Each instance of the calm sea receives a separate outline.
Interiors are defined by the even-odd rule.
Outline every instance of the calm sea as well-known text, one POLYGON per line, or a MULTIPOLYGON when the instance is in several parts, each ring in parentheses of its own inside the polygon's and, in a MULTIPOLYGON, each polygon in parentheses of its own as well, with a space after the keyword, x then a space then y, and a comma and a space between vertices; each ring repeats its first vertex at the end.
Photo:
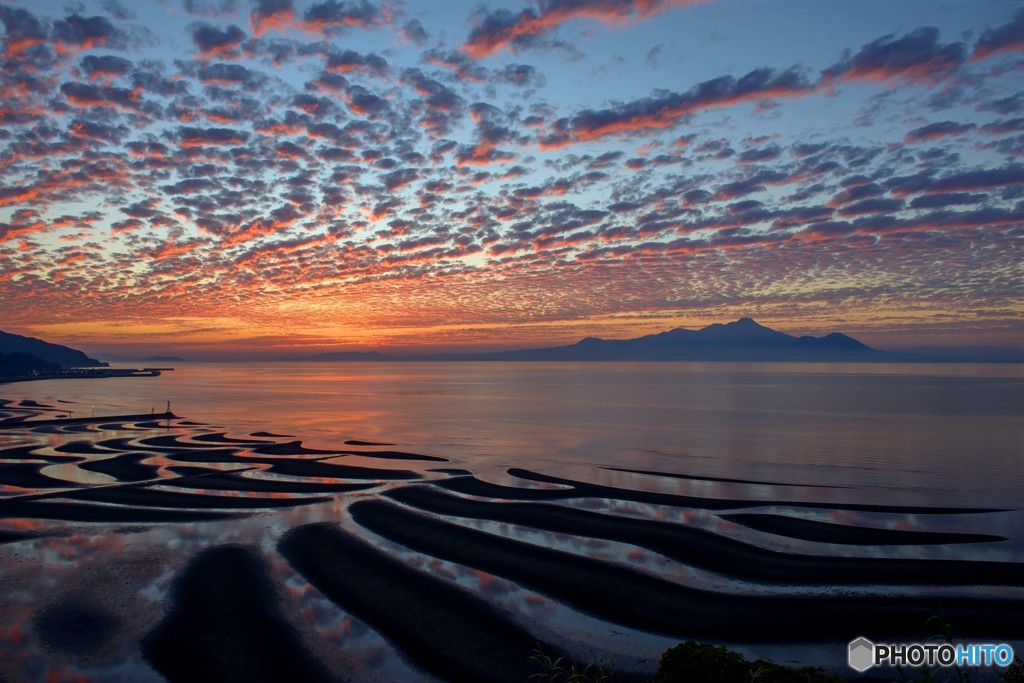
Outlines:
POLYGON ((345 439, 385 441, 446 457, 484 477, 499 480, 508 467, 527 467, 553 474, 608 465, 692 475, 846 487, 857 501, 949 505, 1018 506, 1024 477, 1024 365, 666 363, 433 363, 291 363, 231 364, 175 363, 175 370, 153 379, 59 380, 3 386, 0 396, 11 399, 62 400, 73 415, 150 412, 170 406, 179 415, 247 432, 266 430, 296 435, 308 445, 330 447, 345 439))
MULTIPOLYGON (((252 465, 245 455, 225 461, 193 449, 216 447, 220 432, 237 439, 266 432, 302 439, 307 448, 337 449, 348 440, 395 444, 395 450, 445 457, 449 463, 343 456, 333 462, 376 468, 416 468, 425 480, 444 484, 468 469, 486 488, 499 498, 549 477, 614 487, 563 504, 635 520, 658 520, 739 540, 760 558, 759 549, 810 557, 907 559, 935 562, 964 559, 1024 563, 1024 514, 1018 510, 1024 481, 1024 367, 1005 365, 925 365, 658 363, 310 363, 222 364, 180 363, 161 377, 45 381, 0 385, 0 398, 48 403, 78 417, 172 411, 186 419, 170 425, 77 425, 0 432, 0 447, 12 447, 2 497, 32 497, 41 475, 43 495, 0 521, 0 531, 31 534, 24 540, 0 544, 0 678, 47 680, 160 681, 163 677, 141 655, 138 638, 167 619, 172 587, 198 553, 230 543, 254 549, 270 572, 286 622, 327 662, 353 680, 412 682, 428 679, 382 634, 318 592, 278 551, 288 530, 327 521, 437 581, 457 584, 587 661, 610 661, 618 671, 653 672, 660 654, 679 640, 630 628, 476 567, 411 550, 360 525, 350 509, 408 484, 402 480, 296 507, 303 494, 203 490, 205 477, 176 488, 176 478, 198 464, 212 471, 252 465), (805 521, 847 531, 987 534, 988 542, 864 544, 808 540, 798 534, 757 531, 706 505, 662 505, 622 493, 632 490, 723 501, 786 523, 805 521), (60 491, 45 491, 56 478, 115 498, 78 498, 69 509, 132 515, 165 505, 203 509, 212 501, 258 504, 225 521, 103 524, 31 511, 59 505, 60 491), (93 641, 77 632, 65 614, 102 616, 109 628, 93 641), (146 470, 129 482, 158 476, 169 485, 126 487, 102 463, 146 470), (1007 512, 926 514, 912 506, 1006 508, 1007 512), (17 446, 39 447, 19 456, 17 446)), ((442 515, 448 530, 480 531, 621 566, 720 596, 795 596, 829 600, 834 594, 877 600, 923 596, 941 606, 943 599, 1023 600, 1019 585, 938 585, 927 571, 905 585, 761 581, 669 558, 637 545, 501 522, 442 515)), ((823 665, 844 674, 847 635, 836 641, 739 644, 746 656, 823 665)), ((333 483, 313 470, 295 475, 250 470, 239 480, 274 485, 333 483)), ((905 635, 914 640, 934 635, 923 621, 905 635)))

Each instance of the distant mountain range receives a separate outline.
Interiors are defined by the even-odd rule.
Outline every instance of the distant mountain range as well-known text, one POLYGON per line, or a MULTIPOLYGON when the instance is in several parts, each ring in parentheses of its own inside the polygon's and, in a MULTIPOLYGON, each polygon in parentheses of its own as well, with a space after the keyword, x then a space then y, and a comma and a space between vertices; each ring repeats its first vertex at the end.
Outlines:
POLYGON ((281 359, 295 361, 386 361, 407 360, 430 361, 704 361, 865 362, 1024 362, 1024 352, 986 347, 943 349, 928 347, 906 352, 893 352, 874 349, 845 334, 836 332, 820 337, 807 336, 797 337, 767 328, 748 317, 725 324, 714 324, 699 330, 677 328, 661 333, 625 340, 611 340, 589 337, 571 345, 545 348, 469 354, 390 355, 377 352, 339 352, 281 359))
MULTIPOLYGON (((108 364, 88 356, 82 352, 68 347, 43 341, 32 337, 28 337, 0 331, 0 353, 7 354, 27 354, 45 363, 58 365, 63 368, 84 367, 104 367, 108 364)), ((27 359, 20 359, 23 364, 27 359)))
MULTIPOLYGON (((1024 363, 1024 350, 977 346, 956 348, 923 347, 897 352, 874 349, 845 334, 836 332, 819 337, 807 336, 797 337, 764 327, 749 317, 725 324, 714 324, 696 331, 680 328, 632 339, 611 340, 589 337, 565 346, 484 353, 395 355, 377 352, 333 352, 276 359, 282 361, 372 362, 377 361, 704 361, 865 362, 977 362, 1024 363)), ((104 367, 108 364, 69 347, 0 331, 0 376, 14 376, 51 370, 55 365, 63 368, 86 367, 104 367)), ((178 356, 152 356, 145 358, 104 356, 113 360, 181 361, 178 356)))

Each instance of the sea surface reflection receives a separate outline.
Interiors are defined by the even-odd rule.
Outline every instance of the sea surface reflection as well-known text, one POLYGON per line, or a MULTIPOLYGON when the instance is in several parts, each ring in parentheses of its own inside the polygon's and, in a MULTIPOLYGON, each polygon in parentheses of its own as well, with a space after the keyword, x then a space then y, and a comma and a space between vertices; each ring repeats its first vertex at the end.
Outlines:
MULTIPOLYGON (((608 660, 619 672, 650 672, 662 650, 681 638, 671 623, 652 625, 552 583, 528 562, 490 563, 457 553, 459 543, 493 542, 493 551, 556 568, 577 566, 595 581, 609 571, 641 591, 664 582, 741 615, 732 599, 830 599, 1023 602, 1024 520, 1018 504, 1024 480, 1024 371, 1019 366, 752 364, 390 363, 181 365, 158 379, 57 380, 2 386, 6 418, 142 414, 170 405, 182 418, 0 428, 0 581, 0 673, 14 680, 162 680, 168 670, 145 644, 183 603, 174 588, 202 553, 224 546, 251 549, 244 562, 267 568, 264 596, 317 665, 355 680, 424 680, 421 662, 374 612, 359 617, 324 590, 317 569, 280 550, 291 531, 325 523, 369 544, 383 572, 391 561, 413 569, 433 586, 453 585, 550 646, 586 661, 608 660), (404 541, 395 519, 423 525, 423 537, 404 541), (957 562, 978 570, 969 581, 957 562)), ((841 667, 841 637, 806 634, 762 647, 738 631, 735 641, 747 654, 841 667)))

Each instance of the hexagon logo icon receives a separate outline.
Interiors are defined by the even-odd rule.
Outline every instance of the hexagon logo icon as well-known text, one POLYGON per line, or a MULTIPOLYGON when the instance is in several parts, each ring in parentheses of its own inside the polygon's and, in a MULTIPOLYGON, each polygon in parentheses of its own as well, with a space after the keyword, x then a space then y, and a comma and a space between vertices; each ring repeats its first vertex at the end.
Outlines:
POLYGON ((858 672, 863 672, 870 668, 874 665, 874 644, 863 636, 849 642, 848 657, 849 666, 858 672))

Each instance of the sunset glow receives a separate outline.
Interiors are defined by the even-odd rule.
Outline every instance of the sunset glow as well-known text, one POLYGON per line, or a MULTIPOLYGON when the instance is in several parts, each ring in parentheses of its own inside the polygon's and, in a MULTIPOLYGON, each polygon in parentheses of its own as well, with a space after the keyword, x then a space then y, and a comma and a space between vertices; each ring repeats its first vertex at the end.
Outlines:
POLYGON ((1021 239, 1024 234, 1024 9, 1007 2, 776 2, 625 0, 462 3, 374 2, 367 0, 85 0, 74 9, 65 2, 0 0, 3 66, 0 84, 0 328, 101 353, 176 353, 196 358, 263 357, 330 350, 486 350, 570 343, 587 336, 622 338, 749 317, 790 334, 819 334, 840 330, 883 349, 927 344, 1024 346, 1021 239))

